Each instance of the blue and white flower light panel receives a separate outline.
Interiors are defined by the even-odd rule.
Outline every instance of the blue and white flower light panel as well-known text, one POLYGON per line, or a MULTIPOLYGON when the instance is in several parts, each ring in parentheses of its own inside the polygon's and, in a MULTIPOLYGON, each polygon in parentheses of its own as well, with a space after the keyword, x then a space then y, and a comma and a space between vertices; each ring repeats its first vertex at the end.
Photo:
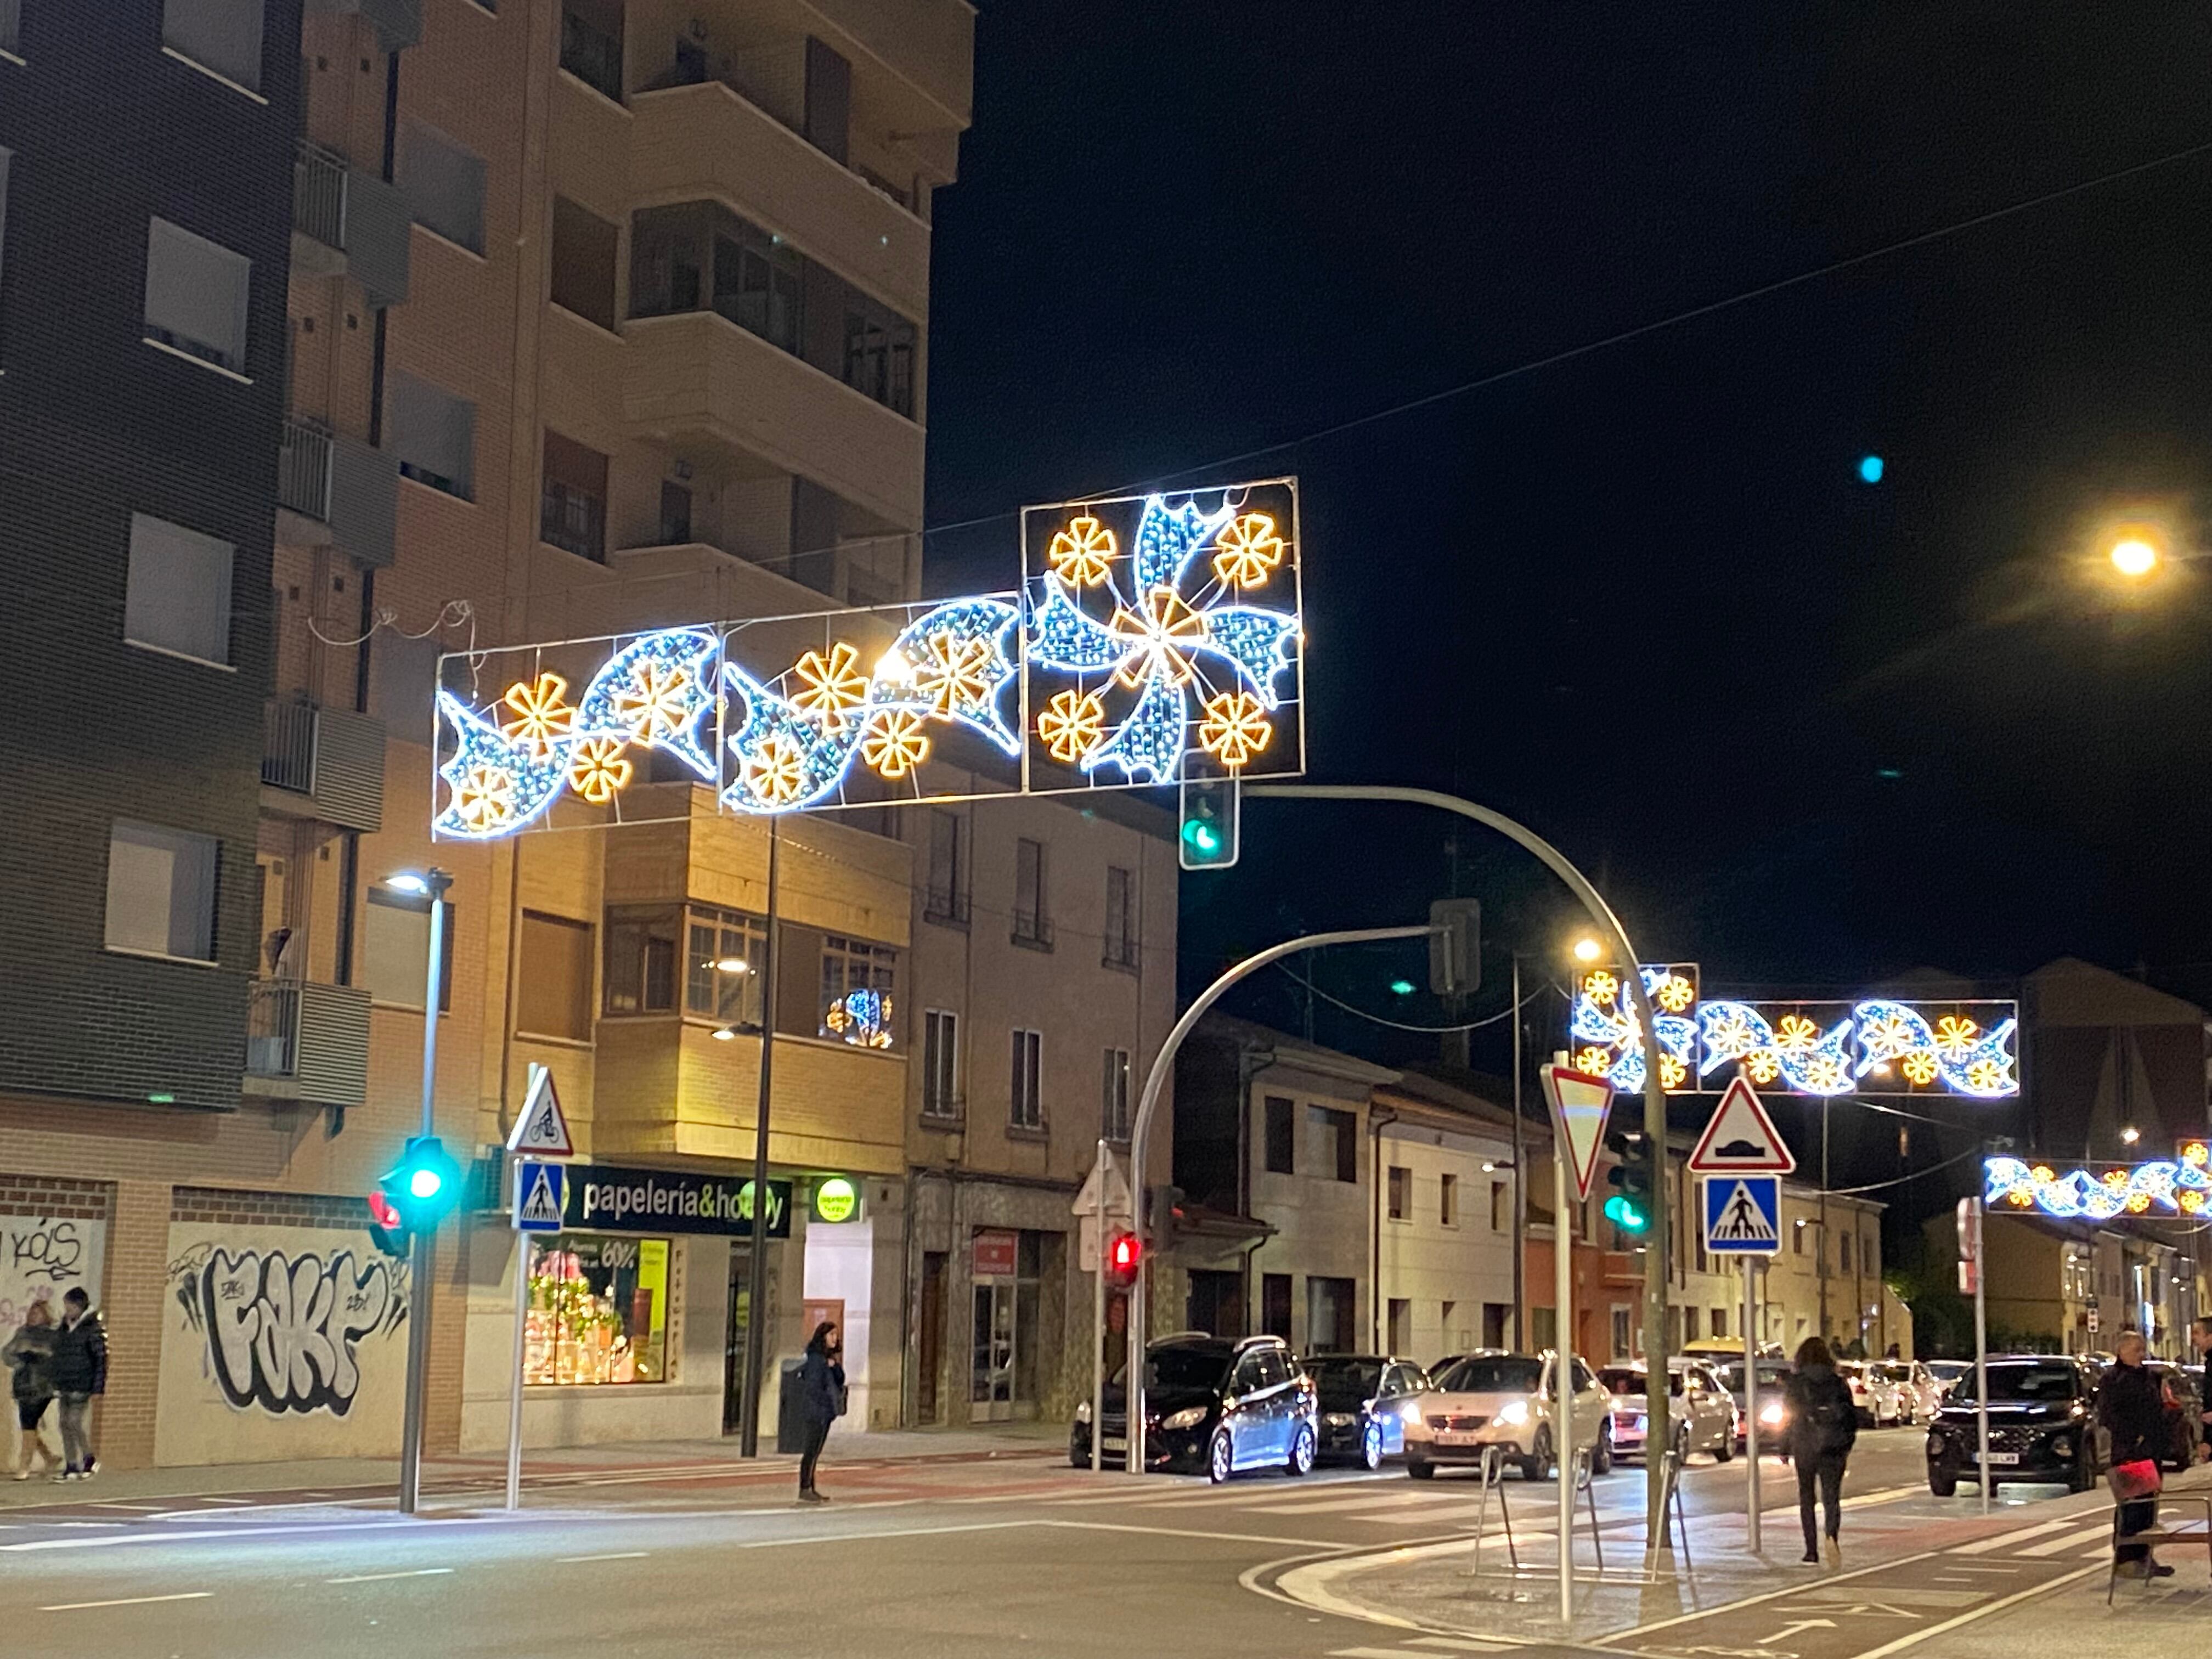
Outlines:
POLYGON ((540 824, 563 796, 616 811, 654 754, 716 791, 723 808, 757 815, 927 795, 921 770, 953 733, 1005 776, 968 794, 1174 783, 1188 777, 1290 775, 1303 770, 1302 647, 1295 482, 1278 479, 1224 490, 1137 496, 1024 510, 1024 584, 1020 592, 864 611, 695 626, 460 658, 488 701, 439 691, 437 837, 490 841, 540 824), (762 659, 795 631, 818 635, 818 643, 762 659), (488 665, 518 662, 521 672, 484 676, 488 665), (547 661, 589 672, 564 675, 547 661))

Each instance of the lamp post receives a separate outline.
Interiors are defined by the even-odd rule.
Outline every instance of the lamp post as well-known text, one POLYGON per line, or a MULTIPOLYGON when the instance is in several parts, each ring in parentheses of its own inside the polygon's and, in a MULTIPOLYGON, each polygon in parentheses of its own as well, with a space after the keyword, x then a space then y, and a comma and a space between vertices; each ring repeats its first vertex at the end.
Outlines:
MULTIPOLYGON (((433 1239, 422 1231, 410 1231, 409 1334, 398 1508, 404 1514, 416 1513, 419 1498, 429 1310, 429 1285, 433 1270, 433 1239)), ((444 976, 446 893, 453 882, 450 873, 434 866, 422 873, 404 872, 387 878, 385 884, 392 890, 425 897, 428 900, 428 939, 426 981, 420 1134, 434 1136, 437 1030, 444 976)))

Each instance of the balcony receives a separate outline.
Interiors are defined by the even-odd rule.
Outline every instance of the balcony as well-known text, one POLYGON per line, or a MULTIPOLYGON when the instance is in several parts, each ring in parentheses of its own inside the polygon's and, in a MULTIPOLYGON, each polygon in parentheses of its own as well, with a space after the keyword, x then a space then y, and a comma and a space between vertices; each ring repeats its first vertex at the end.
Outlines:
POLYGON ((899 530, 918 530, 921 524, 924 429, 747 330, 709 311, 629 320, 623 330, 630 345, 625 372, 624 408, 631 435, 659 445, 708 444, 763 459, 780 470, 804 477, 899 530))
POLYGON ((630 102, 634 116, 629 173, 634 200, 640 207, 714 198, 787 238, 806 254, 870 291, 906 318, 927 317, 930 231, 921 221, 729 87, 710 81, 636 94, 630 102))
POLYGON ((1011 942, 1018 946, 1049 952, 1054 948, 1054 928, 1049 918, 1018 908, 1013 915, 1011 933, 1011 942))
POLYGON ((398 463, 392 454, 307 422, 287 418, 280 447, 278 540, 287 544, 310 548, 335 544, 366 568, 384 568, 392 563, 396 535, 398 463))
POLYGON ((841 33, 868 53, 955 125, 965 127, 970 116, 975 9, 963 0, 811 0, 811 8, 831 26, 833 41, 841 33))
POLYGON ((264 705, 264 744, 260 777, 264 787, 263 806, 274 816, 312 819, 365 832, 380 830, 385 770, 385 736, 383 722, 369 715, 302 702, 272 701, 264 705))
POLYGON ((359 1106, 366 1102, 370 1000, 368 989, 293 980, 265 980, 249 985, 245 1093, 333 1108, 359 1106))
POLYGON ((306 0, 305 10, 307 14, 356 15, 372 26, 380 51, 392 53, 420 43, 422 0, 306 0))
POLYGON ((292 271, 295 276, 348 276, 360 286, 372 311, 404 303, 409 295, 411 211, 396 187, 352 166, 343 155, 302 138, 295 151, 292 271))

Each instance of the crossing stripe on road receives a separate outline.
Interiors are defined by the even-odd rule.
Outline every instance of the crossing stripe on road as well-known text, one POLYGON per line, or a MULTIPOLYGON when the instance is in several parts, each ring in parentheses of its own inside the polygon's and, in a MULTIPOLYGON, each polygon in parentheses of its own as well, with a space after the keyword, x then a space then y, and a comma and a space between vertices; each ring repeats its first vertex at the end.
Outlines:
POLYGON ((2013 1553, 2026 1559, 2058 1554, 2070 1549, 2076 1549, 2094 1540, 2109 1540, 2112 1530, 2112 1522, 2107 1518, 2100 1518, 2094 1525, 2013 1553))
POLYGON ((2024 1542, 2036 1537, 2066 1529, 2075 1524, 2071 1519, 2048 1522, 2012 1530, 1954 1547, 1946 1553, 1970 1556, 1988 1553, 2024 1542))

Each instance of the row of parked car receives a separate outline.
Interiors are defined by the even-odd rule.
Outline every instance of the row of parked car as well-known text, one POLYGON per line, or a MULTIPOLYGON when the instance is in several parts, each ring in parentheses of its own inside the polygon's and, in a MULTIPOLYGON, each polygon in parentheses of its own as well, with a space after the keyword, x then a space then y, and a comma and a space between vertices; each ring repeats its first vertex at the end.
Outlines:
MULTIPOLYGON (((1988 1357, 1989 1471, 1993 1483, 2025 1482, 2063 1484, 2077 1492, 2089 1490, 2110 1464, 2108 1439, 2096 1425, 2096 1401, 2111 1357, 2004 1354, 1988 1357)), ((1925 1449, 1929 1489, 1937 1496, 1951 1496, 1962 1480, 1978 1485, 1982 1473, 1978 1387, 1973 1364, 1964 1363, 1931 1421, 1925 1449)), ((2154 1359, 2148 1365, 2162 1384, 2169 1437, 2160 1462, 2171 1469, 2186 1468, 2198 1460, 2203 1443, 2203 1405, 2191 1370, 2154 1359)))

